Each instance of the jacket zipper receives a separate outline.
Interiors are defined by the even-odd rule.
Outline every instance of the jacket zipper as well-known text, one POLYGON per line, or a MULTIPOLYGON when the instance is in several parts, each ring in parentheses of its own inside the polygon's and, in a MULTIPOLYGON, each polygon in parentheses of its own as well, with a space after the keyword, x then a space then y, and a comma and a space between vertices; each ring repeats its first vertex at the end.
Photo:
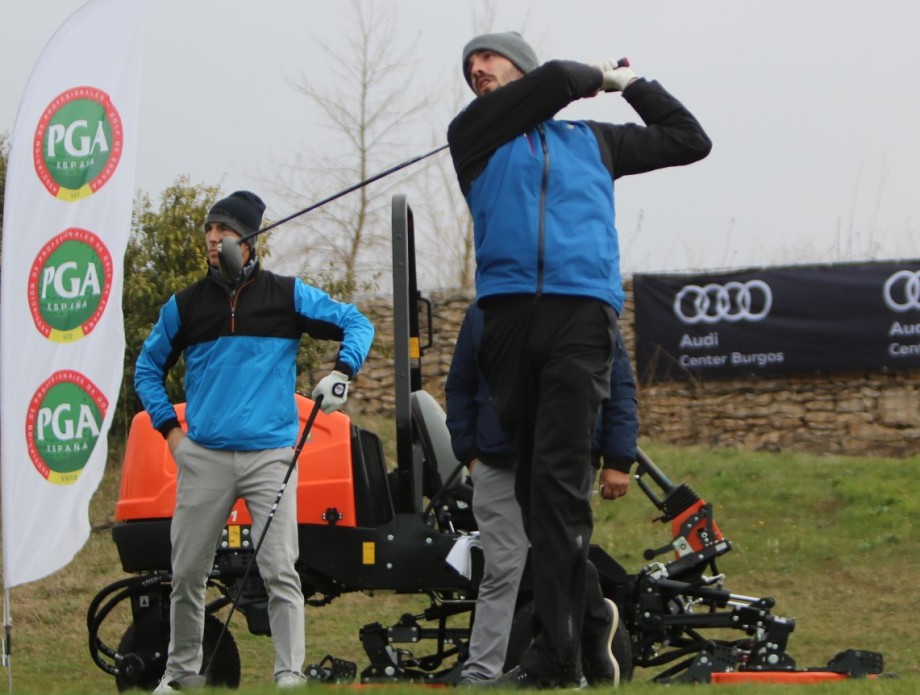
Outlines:
POLYGON ((242 291, 245 287, 253 282, 253 279, 249 279, 235 291, 231 290, 229 294, 230 301, 231 335, 235 334, 236 309, 239 297, 242 291))
POLYGON ((542 294, 544 274, 545 235, 546 213, 546 204, 550 159, 545 131, 542 124, 536 127, 540 137, 544 163, 541 183, 538 232, 537 282, 536 287, 536 295, 538 299, 542 294))

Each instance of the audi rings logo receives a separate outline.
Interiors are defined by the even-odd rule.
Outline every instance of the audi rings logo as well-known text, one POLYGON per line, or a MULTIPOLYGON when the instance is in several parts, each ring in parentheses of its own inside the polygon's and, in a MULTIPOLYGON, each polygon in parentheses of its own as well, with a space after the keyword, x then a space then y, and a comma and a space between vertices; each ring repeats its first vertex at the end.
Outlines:
POLYGON ((757 321, 764 319, 769 313, 772 303, 772 293, 767 283, 761 280, 753 280, 746 282, 731 281, 723 285, 711 283, 704 286, 692 285, 684 286, 676 295, 673 306, 675 315, 685 324, 695 324, 699 323, 712 324, 722 321, 737 322, 742 320, 757 321))
POLYGON ((900 270, 891 275, 885 282, 883 294, 886 305, 893 311, 903 313, 912 310, 920 309, 920 271, 900 270))

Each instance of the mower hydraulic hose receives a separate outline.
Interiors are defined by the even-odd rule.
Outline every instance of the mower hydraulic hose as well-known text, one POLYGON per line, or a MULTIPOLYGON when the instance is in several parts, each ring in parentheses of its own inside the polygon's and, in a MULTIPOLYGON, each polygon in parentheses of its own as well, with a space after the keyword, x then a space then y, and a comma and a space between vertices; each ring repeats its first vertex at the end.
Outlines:
POLYGON ((465 467, 464 463, 458 463, 445 482, 441 486, 439 490, 432 497, 423 513, 423 518, 427 519, 430 513, 440 504, 441 500, 451 488, 454 481, 465 467))
POLYGON ((151 587, 161 583, 168 578, 168 573, 156 573, 137 577, 131 577, 116 581, 100 592, 91 602, 87 612, 87 625, 89 640, 89 650, 94 662, 101 670, 112 675, 118 675, 118 669, 117 665, 122 655, 104 643, 98 636, 99 628, 111 611, 122 601, 134 595, 148 591, 151 587), (114 666, 107 663, 100 657, 100 652, 116 662, 114 666), (109 598, 114 592, 118 592, 113 598, 109 598))

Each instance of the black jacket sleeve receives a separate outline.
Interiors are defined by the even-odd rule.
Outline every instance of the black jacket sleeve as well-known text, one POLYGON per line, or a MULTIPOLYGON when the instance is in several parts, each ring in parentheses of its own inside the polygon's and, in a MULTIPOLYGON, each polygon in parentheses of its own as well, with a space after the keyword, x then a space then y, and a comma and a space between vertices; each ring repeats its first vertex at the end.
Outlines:
POLYGON ((602 156, 613 178, 646 172, 662 168, 690 164, 707 156, 713 144, 695 117, 656 81, 650 81, 640 78, 627 87, 623 95, 646 125, 631 123, 617 125, 592 121, 588 122, 597 137, 602 150, 602 156))
POLYGON ((468 311, 461 325, 445 384, 446 406, 446 422, 451 438, 452 449, 458 460, 467 465, 478 456, 477 447, 477 432, 478 406, 476 397, 479 386, 479 372, 476 355, 477 349, 474 331, 472 311, 468 311))
POLYGON ((448 127, 447 138, 455 168, 464 194, 468 189, 469 183, 479 174, 493 152, 499 147, 553 116, 570 103, 593 94, 601 87, 602 75, 598 69, 582 63, 556 60, 548 62, 522 77, 494 91, 476 98, 454 118, 448 127))
POLYGON ((596 463, 602 458, 603 467, 628 472, 637 458, 637 444, 639 424, 637 407, 636 384, 630 359, 619 330, 617 330, 614 356, 611 370, 610 395, 601 405, 593 445, 593 452, 596 463))

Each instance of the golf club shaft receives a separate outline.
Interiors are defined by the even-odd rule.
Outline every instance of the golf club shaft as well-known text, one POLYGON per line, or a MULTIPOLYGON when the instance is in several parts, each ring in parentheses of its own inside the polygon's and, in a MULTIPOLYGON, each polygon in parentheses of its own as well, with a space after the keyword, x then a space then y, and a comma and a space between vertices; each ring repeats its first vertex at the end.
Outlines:
POLYGON ((448 144, 444 144, 426 153, 418 155, 401 163, 391 167, 311 205, 291 214, 241 238, 238 243, 245 242, 259 235, 283 224, 352 192, 359 189, 411 165, 434 155, 447 148, 448 144))

